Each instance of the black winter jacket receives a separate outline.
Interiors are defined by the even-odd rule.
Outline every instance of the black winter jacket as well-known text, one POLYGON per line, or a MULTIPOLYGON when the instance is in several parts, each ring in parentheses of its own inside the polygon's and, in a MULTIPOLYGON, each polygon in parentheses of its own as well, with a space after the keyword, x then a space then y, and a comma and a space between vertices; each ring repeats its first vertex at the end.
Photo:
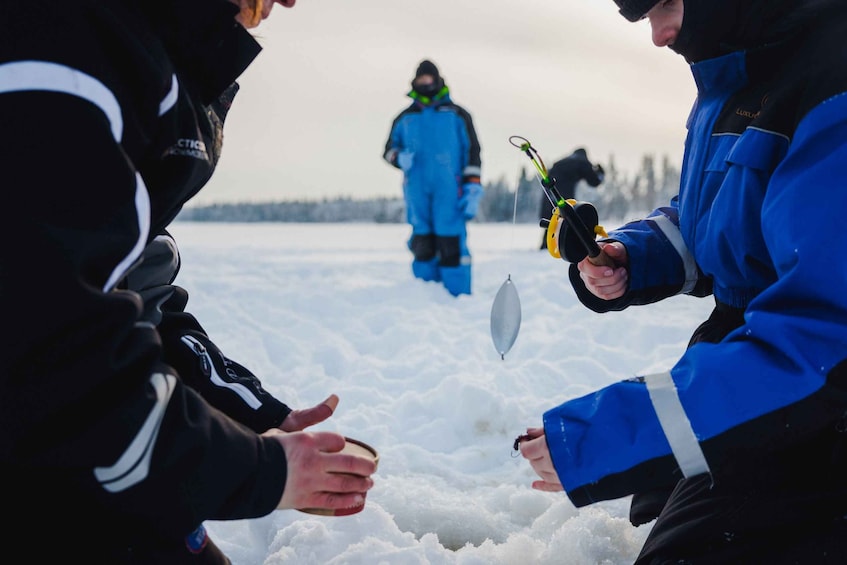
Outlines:
MULTIPOLYGON (((248 32, 233 20, 238 8, 225 0, 82 0, 74 1, 0 3, 0 173, 3 201, 0 303, 4 324, 0 389, 0 499, 15 524, 4 535, 36 527, 43 513, 70 512, 75 535, 99 539, 131 537, 133 529, 180 539, 206 519, 234 519, 263 516, 276 508, 286 481, 286 457, 279 443, 263 438, 211 406, 165 360, 160 332, 149 320, 150 306, 125 278, 183 206, 209 180, 219 156, 223 117, 235 89, 230 87, 261 49, 248 32)), ((268 421, 283 418, 287 410, 279 403, 268 421)))

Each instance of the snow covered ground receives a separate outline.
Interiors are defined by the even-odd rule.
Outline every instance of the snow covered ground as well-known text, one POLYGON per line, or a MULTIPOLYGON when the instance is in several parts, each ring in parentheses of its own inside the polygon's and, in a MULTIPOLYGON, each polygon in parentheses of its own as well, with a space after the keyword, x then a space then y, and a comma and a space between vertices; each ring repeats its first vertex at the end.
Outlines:
POLYGON ((469 244, 474 262, 473 296, 452 297, 438 284, 415 280, 410 273, 409 226, 393 224, 218 224, 178 222, 171 229, 182 251, 183 268, 176 282, 190 291, 189 308, 225 353, 260 375, 266 387, 293 408, 310 407, 335 392, 341 399, 334 417, 312 429, 336 431, 372 444, 380 453, 379 469, 364 511, 348 517, 323 517, 282 510, 260 519, 205 524, 235 565, 406 565, 429 564, 484 565, 621 565, 633 562, 652 524, 634 529, 627 520, 629 498, 576 509, 563 493, 540 493, 529 488, 535 476, 527 462, 512 452, 512 440, 529 426, 539 426, 544 410, 617 380, 669 368, 683 351, 692 331, 711 312, 712 300, 679 297, 654 305, 599 316, 579 304, 567 280, 567 264, 537 249, 542 229, 528 224, 469 224, 469 244), (511 276, 521 301, 522 322, 516 342, 503 360, 494 348, 489 320, 494 297, 507 276, 511 276))

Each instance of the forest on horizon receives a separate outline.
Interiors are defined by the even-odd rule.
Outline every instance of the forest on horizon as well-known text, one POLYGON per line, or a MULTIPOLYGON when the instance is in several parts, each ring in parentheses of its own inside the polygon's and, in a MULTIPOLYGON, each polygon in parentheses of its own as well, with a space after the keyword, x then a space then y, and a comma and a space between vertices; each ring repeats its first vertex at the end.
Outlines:
MULTIPOLYGON (((216 222, 293 222, 314 223, 347 222, 405 223, 405 204, 402 197, 380 197, 361 199, 340 196, 315 200, 303 200, 210 204, 184 208, 176 219, 180 221, 216 222)), ((653 155, 644 155, 639 171, 631 176, 621 173, 616 167, 612 156, 605 168, 605 180, 598 188, 592 188, 582 181, 577 187, 577 200, 592 202, 601 218, 622 218, 639 216, 667 203, 678 192, 680 172, 665 155, 658 163, 653 155)), ((510 183, 503 178, 483 184, 485 190, 475 222, 500 222, 535 223, 539 221, 539 211, 543 192, 538 177, 525 166, 521 171, 517 182, 510 183)))

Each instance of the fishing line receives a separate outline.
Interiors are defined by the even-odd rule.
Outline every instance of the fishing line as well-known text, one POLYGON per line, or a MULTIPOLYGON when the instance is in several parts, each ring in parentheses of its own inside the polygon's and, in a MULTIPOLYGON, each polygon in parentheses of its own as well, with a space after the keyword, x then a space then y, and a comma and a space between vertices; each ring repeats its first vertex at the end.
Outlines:
POLYGON ((596 235, 607 236, 603 227, 599 225, 596 209, 589 203, 581 203, 563 198, 556 188, 556 180, 552 178, 537 151, 526 138, 519 136, 510 136, 509 142, 526 154, 536 168, 544 194, 554 207, 552 216, 547 226, 548 230, 546 239, 549 253, 555 257, 574 263, 578 262, 587 256, 590 262, 596 265, 615 266, 613 261, 604 253, 596 241, 596 235))
MULTIPOLYGON (((520 328, 522 313, 519 295, 509 273, 499 289, 493 302, 490 315, 490 331, 495 348, 502 360, 505 360, 505 354, 510 351, 516 340, 520 328)), ((515 190, 513 209, 513 224, 510 237, 510 248, 514 249, 514 240, 517 221, 518 192, 520 184, 519 182, 515 190)))

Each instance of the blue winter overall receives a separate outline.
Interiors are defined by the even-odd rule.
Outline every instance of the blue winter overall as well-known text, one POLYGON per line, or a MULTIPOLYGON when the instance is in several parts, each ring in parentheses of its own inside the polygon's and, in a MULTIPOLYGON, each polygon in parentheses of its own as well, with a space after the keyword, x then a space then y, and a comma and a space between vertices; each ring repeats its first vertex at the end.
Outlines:
POLYGON ((388 162, 404 171, 403 188, 408 222, 413 229, 408 245, 414 256, 412 270, 415 277, 428 281, 440 281, 452 295, 471 294, 471 256, 467 246, 466 217, 459 204, 465 185, 472 176, 478 179, 480 172, 479 146, 470 116, 465 110, 452 102, 445 86, 441 96, 427 103, 417 100, 394 119, 384 155, 388 162))

